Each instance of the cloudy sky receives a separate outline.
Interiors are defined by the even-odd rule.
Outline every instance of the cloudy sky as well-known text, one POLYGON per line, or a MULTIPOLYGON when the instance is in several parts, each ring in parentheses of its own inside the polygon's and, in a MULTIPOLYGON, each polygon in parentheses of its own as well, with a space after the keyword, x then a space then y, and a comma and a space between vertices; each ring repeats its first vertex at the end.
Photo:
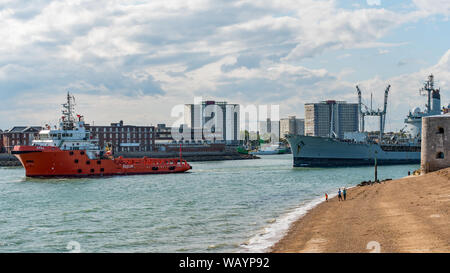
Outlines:
POLYGON ((423 107, 425 100, 418 92, 428 74, 433 73, 442 91, 443 104, 450 103, 450 0, 414 0, 408 1, 386 0, 335 1, 285 0, 214 0, 88 1, 0 0, 0 128, 5 129, 15 125, 37 125, 56 122, 65 93, 69 90, 76 95, 78 112, 84 114, 88 122, 94 121, 98 125, 123 120, 128 124, 146 125, 174 121, 170 114, 172 107, 178 104, 192 103, 195 96, 243 104, 280 104, 280 116, 293 115, 304 117, 303 103, 330 99, 357 101, 355 85, 360 84, 366 104, 372 92, 377 106, 381 104, 385 87, 391 83, 391 94, 388 107, 387 130, 399 129, 408 110, 418 106, 423 107))

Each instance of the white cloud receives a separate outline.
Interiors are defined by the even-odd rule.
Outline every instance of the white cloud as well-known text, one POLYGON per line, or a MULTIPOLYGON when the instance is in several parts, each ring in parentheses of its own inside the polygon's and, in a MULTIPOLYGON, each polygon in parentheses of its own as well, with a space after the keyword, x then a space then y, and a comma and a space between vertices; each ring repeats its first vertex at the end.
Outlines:
POLYGON ((369 6, 375 6, 373 5, 377 6, 381 5, 381 0, 368 0, 366 1, 369 6))
POLYGON ((413 0, 413 2, 421 12, 425 13, 426 15, 433 14, 437 14, 450 15, 450 1, 446 0, 413 0))
MULTIPOLYGON (((450 48, 439 60, 436 64, 429 67, 424 68, 412 73, 404 74, 384 79, 377 77, 358 83, 363 90, 374 91, 375 99, 379 107, 382 104, 384 88, 390 83, 391 89, 389 96, 388 111, 389 109, 388 117, 391 129, 399 129, 403 127, 403 119, 408 113, 408 111, 418 106, 423 109, 426 102, 426 98, 419 95, 419 90, 427 79, 428 75, 433 74, 435 77, 436 85, 441 88, 441 106, 450 104, 450 82, 447 80, 450 79, 450 48)), ((366 93, 366 99, 370 98, 369 93, 366 93)))
MULTIPOLYGON (((329 51, 344 49, 349 50, 372 48, 382 54, 387 53, 387 47, 407 45, 401 42, 391 43, 380 40, 393 29, 409 21, 439 11, 427 7, 423 1, 414 1, 419 9, 410 13, 401 13, 381 8, 359 9, 342 9, 332 0, 314 1, 310 0, 216 1, 198 0, 184 1, 168 0, 136 1, 102 1, 8 1, 0 3, 0 94, 8 106, 2 111, 11 111, 13 105, 18 115, 9 115, 7 120, 0 123, 0 127, 10 126, 20 121, 37 124, 42 119, 52 119, 56 111, 49 110, 58 105, 67 89, 73 91, 85 104, 80 106, 88 117, 104 124, 121 118, 130 123, 155 123, 169 120, 168 111, 172 105, 191 101, 194 95, 216 97, 239 103, 270 102, 283 104, 282 113, 301 111, 303 102, 320 100, 332 96, 352 99, 354 85, 342 79, 354 70, 348 69, 332 73, 325 67, 309 68, 301 62, 329 51), (32 99, 37 93, 39 100, 32 99)), ((350 55, 340 54, 338 59, 344 59, 350 55)), ((447 5, 441 2, 444 12, 447 5)))

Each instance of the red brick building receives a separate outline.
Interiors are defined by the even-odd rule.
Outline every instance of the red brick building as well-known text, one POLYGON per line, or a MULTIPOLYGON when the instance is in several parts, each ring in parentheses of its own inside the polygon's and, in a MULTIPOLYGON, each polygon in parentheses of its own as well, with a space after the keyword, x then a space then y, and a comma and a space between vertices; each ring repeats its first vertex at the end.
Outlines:
POLYGON ((171 129, 172 129, 171 127, 167 127, 166 124, 158 124, 156 128, 155 127, 156 133, 156 140, 161 141, 172 141, 171 129))
MULTIPOLYGON (((158 124, 158 126, 146 126, 124 125, 122 120, 118 123, 112 123, 108 126, 93 126, 86 123, 85 128, 90 131, 93 139, 97 139, 100 147, 104 147, 108 143, 112 144, 114 152, 151 152, 162 151, 171 152, 179 150, 179 142, 174 141, 171 134, 171 127, 166 127, 165 124, 158 124)), ((33 140, 43 128, 38 126, 33 126, 29 127, 23 126, 16 126, 9 130, 4 131, 2 140, 2 133, 0 130, 0 153, 3 146, 5 152, 10 152, 15 145, 31 145, 33 140)), ((183 141, 183 152, 216 152, 224 150, 224 145, 216 144, 212 145, 208 145, 203 141, 196 142, 188 141, 183 141)))
POLYGON ((15 145, 31 145, 33 140, 38 134, 42 127, 38 126, 16 126, 12 128, 3 132, 2 137, 2 145, 6 153, 7 151, 9 154, 15 145))
POLYGON ((118 123, 112 123, 108 126, 92 126, 86 123, 86 129, 90 131, 93 138, 99 140, 100 147, 104 147, 106 143, 111 143, 114 151, 117 152, 136 152, 155 151, 155 126, 144 126, 124 125, 122 120, 118 123))

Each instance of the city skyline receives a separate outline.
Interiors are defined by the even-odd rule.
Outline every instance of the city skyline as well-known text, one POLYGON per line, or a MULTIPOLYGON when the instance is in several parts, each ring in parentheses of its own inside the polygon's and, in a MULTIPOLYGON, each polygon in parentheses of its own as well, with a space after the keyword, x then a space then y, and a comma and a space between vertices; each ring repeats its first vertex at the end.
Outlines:
MULTIPOLYGON (((450 12, 450 4, 446 1, 371 1, 206 1, 96 2, 3 1, 0 6, 2 44, 0 48, 0 93, 2 97, 0 128, 6 129, 16 125, 41 125, 55 122, 59 114, 59 106, 68 90, 77 97, 77 111, 86 117, 87 122, 106 124, 122 120, 129 124, 142 125, 164 123, 170 125, 176 119, 170 117, 170 108, 176 105, 192 103, 195 96, 241 104, 280 104, 280 117, 294 116, 304 118, 303 104, 332 99, 357 102, 356 83, 362 88, 364 101, 368 102, 372 92, 376 107, 381 107, 385 85, 391 84, 392 88, 389 99, 386 131, 400 129, 407 112, 416 107, 424 108, 425 98, 419 96, 419 90, 429 74, 433 73, 441 92, 443 107, 449 103, 450 55, 447 25, 450 12)), ((375 119, 372 126, 368 129, 377 129, 375 119)))

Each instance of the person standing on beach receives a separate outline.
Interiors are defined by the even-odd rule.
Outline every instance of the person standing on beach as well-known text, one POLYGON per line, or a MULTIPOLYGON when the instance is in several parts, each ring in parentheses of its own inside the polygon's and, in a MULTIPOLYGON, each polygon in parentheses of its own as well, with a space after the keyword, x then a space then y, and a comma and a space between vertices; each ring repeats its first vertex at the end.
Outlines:
POLYGON ((346 197, 347 191, 345 187, 343 190, 343 196, 344 202, 346 199, 346 197))
POLYGON ((341 189, 339 187, 338 194, 338 201, 342 201, 341 189))
POLYGON ((325 195, 326 202, 328 202, 328 194, 326 192, 325 195))

